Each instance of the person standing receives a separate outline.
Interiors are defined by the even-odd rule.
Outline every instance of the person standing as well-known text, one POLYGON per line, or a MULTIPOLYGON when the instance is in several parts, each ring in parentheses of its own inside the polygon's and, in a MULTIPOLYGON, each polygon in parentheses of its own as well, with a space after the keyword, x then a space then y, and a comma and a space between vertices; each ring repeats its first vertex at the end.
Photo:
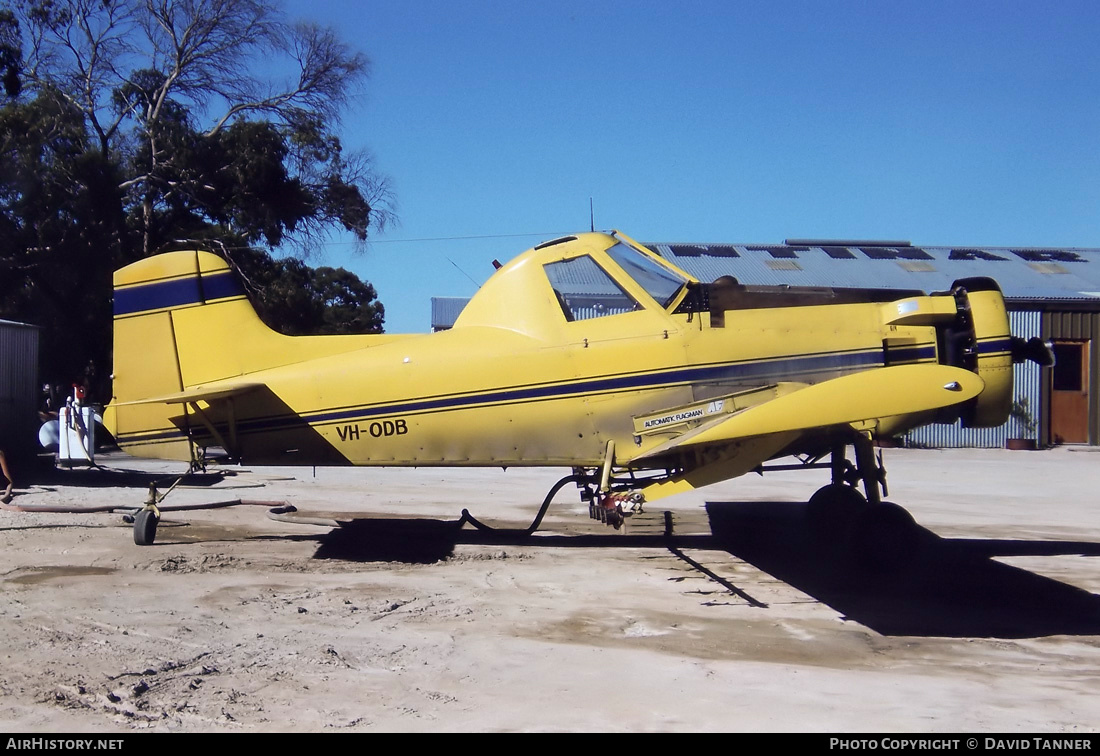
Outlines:
POLYGON ((6 482, 6 488, 4 494, 0 499, 0 502, 6 504, 10 502, 12 498, 13 480, 8 465, 6 456, 2 450, 0 450, 0 473, 6 482))

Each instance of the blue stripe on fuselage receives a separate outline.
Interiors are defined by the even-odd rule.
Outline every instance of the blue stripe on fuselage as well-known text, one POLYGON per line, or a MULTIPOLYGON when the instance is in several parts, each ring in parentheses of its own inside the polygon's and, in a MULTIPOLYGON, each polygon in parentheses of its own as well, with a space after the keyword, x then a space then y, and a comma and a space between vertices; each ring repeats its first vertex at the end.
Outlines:
POLYGON ((982 342, 978 342, 976 350, 978 354, 985 355, 1002 352, 1011 352, 1012 344, 1011 338, 999 338, 982 342))
MULTIPOLYGON (((850 371, 882 365, 883 351, 876 349, 868 351, 795 356, 745 362, 688 367, 652 373, 639 373, 603 377, 562 384, 545 384, 466 394, 430 397, 405 402, 329 409, 290 416, 285 415, 245 420, 238 424, 238 433, 256 433, 291 427, 304 423, 312 425, 337 423, 349 420, 462 409, 480 405, 508 404, 562 398, 569 396, 603 394, 634 390, 655 389, 695 383, 727 383, 796 380, 809 374, 831 371, 850 371)), ((128 438, 123 433, 122 440, 133 442, 183 436, 179 429, 145 432, 128 438)), ((928 346, 911 350, 907 357, 914 359, 934 359, 935 347, 928 346)))

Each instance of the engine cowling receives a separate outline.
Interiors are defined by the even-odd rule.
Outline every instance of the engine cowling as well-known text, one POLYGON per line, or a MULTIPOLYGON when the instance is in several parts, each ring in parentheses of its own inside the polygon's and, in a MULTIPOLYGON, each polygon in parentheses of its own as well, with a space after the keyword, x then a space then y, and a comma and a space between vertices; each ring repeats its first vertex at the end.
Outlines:
POLYGON ((996 427, 1007 421, 1012 402, 1013 384, 1013 344, 1007 311, 1002 293, 997 283, 988 277, 957 280, 952 287, 958 314, 954 322, 941 331, 941 354, 943 363, 966 368, 978 374, 986 384, 984 391, 963 409, 961 416, 963 427, 996 427))

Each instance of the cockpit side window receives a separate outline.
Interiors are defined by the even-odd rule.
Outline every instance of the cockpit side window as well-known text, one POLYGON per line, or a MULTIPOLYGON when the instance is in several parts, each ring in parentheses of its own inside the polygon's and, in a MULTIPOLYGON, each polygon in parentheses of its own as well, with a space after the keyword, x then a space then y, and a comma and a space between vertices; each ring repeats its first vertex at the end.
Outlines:
POLYGON ((590 257, 586 256, 545 264, 544 269, 568 321, 583 320, 624 313, 641 309, 640 305, 607 273, 590 257))
POLYGON ((687 280, 673 271, 659 264, 632 247, 620 242, 607 250, 607 254, 651 296, 663 307, 667 307, 674 299, 687 280))

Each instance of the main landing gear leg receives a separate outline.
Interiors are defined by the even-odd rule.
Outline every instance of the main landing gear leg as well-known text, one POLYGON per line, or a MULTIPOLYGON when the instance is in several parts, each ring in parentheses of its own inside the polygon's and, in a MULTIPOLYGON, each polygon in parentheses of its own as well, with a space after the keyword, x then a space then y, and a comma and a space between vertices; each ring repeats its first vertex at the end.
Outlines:
POLYGON ((846 457, 846 445, 838 444, 833 449, 831 459, 832 482, 818 490, 810 499, 807 510, 810 524, 814 531, 832 531, 838 529, 846 530, 850 527, 851 521, 867 508, 867 500, 859 491, 855 484, 860 480, 859 472, 846 457))
POLYGON ((863 484, 867 501, 874 506, 882 503, 882 495, 886 494, 885 475, 885 470, 881 463, 881 459, 876 459, 872 440, 869 434, 861 434, 857 436, 854 446, 856 459, 856 469, 859 477, 863 484))
POLYGON ((860 434, 854 440, 855 466, 845 458, 845 447, 838 445, 832 452, 832 483, 818 490, 811 498, 807 510, 811 529, 828 537, 837 537, 849 544, 858 561, 866 566, 878 569, 897 569, 913 559, 919 543, 919 529, 912 517, 905 509, 882 498, 887 492, 884 467, 875 453, 870 434, 860 434), (857 487, 861 483, 866 496, 861 495, 857 487))

